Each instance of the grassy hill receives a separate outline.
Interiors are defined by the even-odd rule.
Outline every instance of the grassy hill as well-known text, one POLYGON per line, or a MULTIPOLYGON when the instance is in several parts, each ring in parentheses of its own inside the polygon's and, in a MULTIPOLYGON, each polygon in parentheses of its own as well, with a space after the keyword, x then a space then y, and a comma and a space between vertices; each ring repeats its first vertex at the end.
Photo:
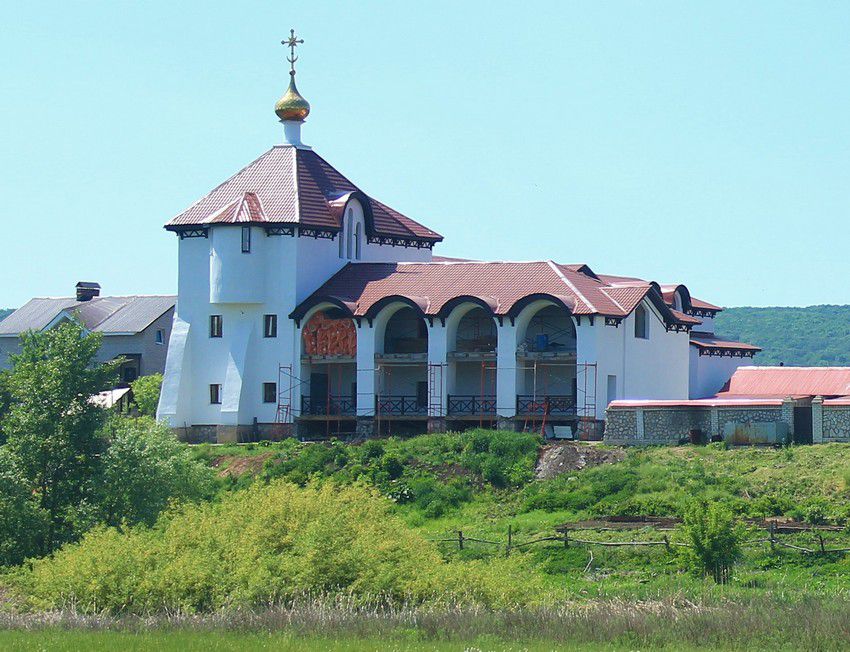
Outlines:
POLYGON ((755 357, 755 364, 776 365, 781 362, 787 365, 800 366, 850 366, 850 305, 820 305, 801 308, 793 307, 770 307, 762 308, 746 307, 728 308, 718 315, 716 322, 716 332, 722 336, 755 344, 762 347, 764 351, 755 357))
POLYGON ((429 636, 430 630, 465 640, 484 633, 508 640, 579 641, 628 649, 839 649, 846 631, 850 559, 832 549, 850 549, 850 447, 837 444, 804 447, 727 449, 720 445, 621 449, 581 443, 545 443, 535 434, 473 431, 349 444, 337 441, 305 444, 292 440, 276 443, 196 446, 191 455, 215 468, 221 485, 215 501, 173 511, 154 528, 96 529, 77 543, 6 578, 13 596, 36 610, 73 608, 77 614, 208 613, 235 608, 257 625, 320 634, 308 624, 338 622, 344 636, 429 636), (689 516, 696 501, 703 513, 720 504, 742 519, 791 518, 809 524, 832 524, 821 545, 816 532, 783 533, 779 544, 771 545, 759 524, 733 526, 744 541, 730 581, 720 585, 694 571, 688 547, 694 526, 673 524, 622 529, 611 519, 598 526, 586 522, 600 517, 689 516), (567 544, 555 528, 582 520, 584 529, 572 529, 567 544), (256 612, 281 599, 287 612, 256 612), (301 594, 332 600, 328 603, 299 602, 301 594), (365 623, 376 608, 382 621, 365 623), (579 622, 596 623, 585 632, 579 622))

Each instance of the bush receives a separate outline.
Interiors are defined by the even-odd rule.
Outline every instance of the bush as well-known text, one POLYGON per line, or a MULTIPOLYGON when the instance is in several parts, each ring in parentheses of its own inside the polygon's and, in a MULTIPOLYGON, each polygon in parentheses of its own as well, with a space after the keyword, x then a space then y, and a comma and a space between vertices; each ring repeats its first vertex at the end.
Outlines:
POLYGON ((692 570, 704 577, 711 576, 718 584, 726 583, 731 577, 733 565, 741 557, 741 543, 743 536, 741 526, 737 524, 731 511, 721 504, 704 501, 695 501, 686 512, 683 529, 693 547, 688 549, 686 557, 692 570))
POLYGON ((141 376, 131 383, 131 387, 137 408, 140 415, 155 417, 160 396, 163 378, 162 374, 157 373, 144 376, 141 376))
POLYGON ((210 497, 214 492, 214 478, 212 470, 201 462, 193 460, 188 446, 178 441, 168 427, 148 417, 133 419, 113 417, 102 432, 109 442, 109 447, 103 458, 102 479, 98 484, 104 521, 107 525, 134 524, 141 523, 152 525, 161 512, 172 502, 192 501, 210 497))
POLYGON ((383 599, 398 603, 462 599, 490 604, 533 600, 540 583, 522 574, 519 566, 511 561, 444 563, 436 549, 389 512, 390 503, 362 485, 343 487, 329 483, 302 488, 277 480, 266 486, 257 485, 226 497, 220 503, 191 506, 171 516, 154 529, 133 529, 124 533, 101 527, 87 534, 80 543, 66 546, 52 557, 36 561, 10 578, 13 588, 35 608, 74 607, 81 612, 145 612, 169 610, 197 611, 257 606, 290 601, 304 595, 346 595, 356 600, 383 599))

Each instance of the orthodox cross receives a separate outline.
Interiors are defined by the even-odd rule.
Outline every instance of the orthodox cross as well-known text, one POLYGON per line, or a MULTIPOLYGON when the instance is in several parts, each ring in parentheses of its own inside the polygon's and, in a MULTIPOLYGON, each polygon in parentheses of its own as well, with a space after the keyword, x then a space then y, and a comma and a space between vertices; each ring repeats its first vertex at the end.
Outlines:
POLYGON ((290 56, 286 58, 291 65, 290 75, 295 75, 295 70, 294 65, 298 58, 295 54, 295 48, 299 45, 304 43, 304 40, 296 37, 294 29, 290 29, 290 37, 282 41, 281 44, 290 48, 290 56))

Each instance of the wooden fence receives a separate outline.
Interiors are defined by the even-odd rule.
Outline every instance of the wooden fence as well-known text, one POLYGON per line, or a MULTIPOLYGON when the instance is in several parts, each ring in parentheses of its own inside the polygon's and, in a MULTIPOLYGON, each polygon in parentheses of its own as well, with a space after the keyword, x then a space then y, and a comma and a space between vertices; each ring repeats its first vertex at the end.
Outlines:
MULTIPOLYGON (((692 544, 681 541, 671 541, 666 533, 658 540, 637 540, 603 541, 584 538, 583 532, 605 532, 650 529, 657 532, 670 532, 682 523, 680 519, 668 518, 655 519, 646 517, 627 521, 618 519, 602 519, 565 524, 556 528, 553 535, 538 535, 524 541, 516 541, 512 526, 508 526, 506 540, 496 541, 465 535, 463 530, 457 530, 455 536, 430 539, 435 542, 456 544, 459 551, 469 544, 482 544, 501 548, 507 557, 514 550, 541 543, 556 542, 568 547, 572 545, 591 547, 618 547, 663 546, 669 551, 676 547, 693 548, 692 544)), ((760 521, 752 519, 743 522, 766 531, 769 536, 743 541, 741 545, 749 547, 768 544, 773 552, 779 547, 790 549, 806 554, 819 555, 835 553, 840 554, 850 552, 850 548, 828 548, 824 533, 845 531, 843 527, 826 525, 810 525, 799 523, 785 523, 774 521, 760 521), (811 548, 782 541, 781 536, 810 534, 816 543, 811 548)))

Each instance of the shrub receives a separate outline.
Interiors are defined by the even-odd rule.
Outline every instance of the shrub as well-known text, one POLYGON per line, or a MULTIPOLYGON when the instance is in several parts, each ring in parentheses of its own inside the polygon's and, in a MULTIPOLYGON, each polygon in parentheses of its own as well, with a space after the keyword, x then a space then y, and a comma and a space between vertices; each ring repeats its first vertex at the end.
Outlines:
POLYGON ((213 470, 200 462, 193 460, 188 446, 178 441, 167 426, 148 417, 133 419, 115 417, 109 421, 103 433, 109 442, 109 447, 103 458, 102 480, 98 483, 104 522, 109 525, 145 523, 151 525, 170 502, 192 501, 212 496, 214 489, 213 470))
POLYGON ((13 587, 37 608, 59 608, 73 606, 81 612, 145 612, 168 610, 196 611, 257 606, 289 601, 304 595, 346 595, 355 600, 383 599, 395 602, 453 600, 459 596, 488 604, 502 604, 533 599, 539 584, 522 573, 516 562, 444 562, 435 548, 389 512, 390 503, 362 485, 343 487, 329 483, 302 488, 277 480, 266 486, 255 485, 245 491, 228 495, 219 503, 191 506, 171 516, 154 529, 132 529, 123 533, 103 527, 89 532, 80 543, 68 545, 52 557, 34 561, 30 569, 22 569, 10 578, 13 587))
POLYGON ((732 512, 721 504, 704 501, 695 501, 686 512, 683 529, 693 547, 688 549, 686 557, 692 570, 704 577, 710 576, 718 583, 726 583, 731 578, 732 568, 741 555, 741 543, 743 535, 740 525, 736 523, 732 512))
POLYGON ((157 373, 144 376, 141 376, 131 383, 133 395, 139 414, 145 416, 155 417, 157 410, 163 378, 162 374, 157 373))

